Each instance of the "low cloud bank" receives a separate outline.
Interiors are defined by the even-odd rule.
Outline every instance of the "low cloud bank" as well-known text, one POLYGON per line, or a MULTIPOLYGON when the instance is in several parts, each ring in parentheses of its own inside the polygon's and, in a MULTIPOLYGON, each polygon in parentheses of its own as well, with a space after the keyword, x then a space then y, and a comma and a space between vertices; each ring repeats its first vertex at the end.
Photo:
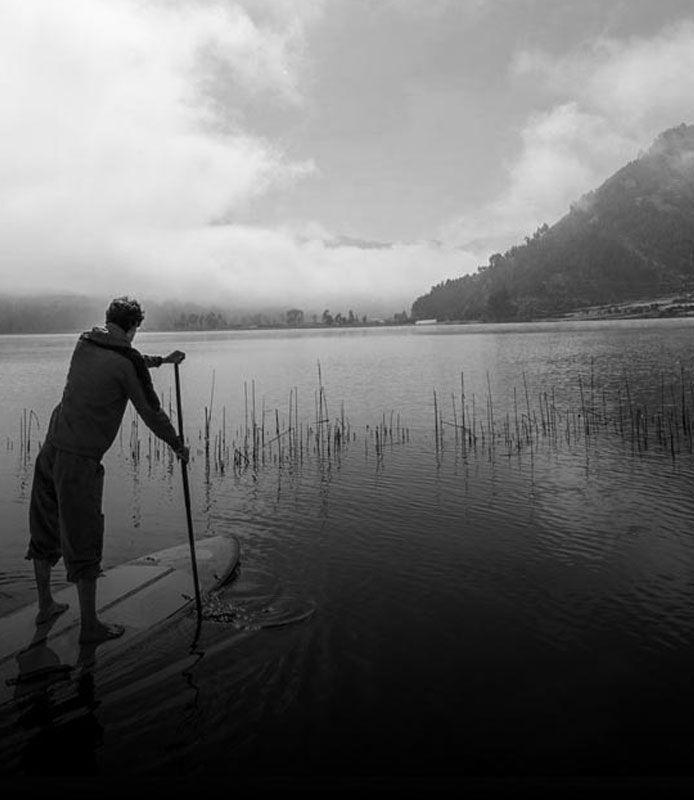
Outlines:
POLYGON ((480 259, 496 250, 502 250, 531 234, 542 222, 555 223, 581 195, 598 186, 611 174, 646 149, 659 133, 683 122, 694 123, 694 22, 686 19, 651 36, 626 39, 600 38, 571 53, 558 57, 539 51, 519 51, 513 60, 509 76, 521 86, 526 80, 544 89, 547 107, 529 116, 520 130, 521 152, 507 167, 507 188, 497 199, 475 212, 451 220, 442 228, 441 237, 467 248, 480 259))
POLYGON ((289 230, 217 223, 248 207, 258 196, 312 175, 314 163, 290 161, 277 146, 243 127, 243 103, 255 101, 282 106, 302 105, 301 70, 305 28, 321 14, 321 2, 304 2, 281 8, 257 0, 241 3, 142 4, 125 0, 78 0, 63 5, 48 0, 8 0, 0 6, 0 62, 4 99, 1 115, 0 192, 4 218, 0 230, 0 291, 31 292, 65 291, 119 293, 230 303, 237 307, 285 303, 304 306, 357 305, 385 311, 405 305, 440 276, 461 270, 460 256, 416 244, 371 250, 358 245, 333 247, 322 238, 308 240, 289 230))
POLYGON ((142 3, 135 0, 5 1, 0 5, 0 71, 2 86, 0 173, 0 293, 97 292, 220 303, 236 308, 285 305, 311 309, 352 307, 383 315, 406 307, 434 283, 472 271, 495 251, 520 241, 542 222, 553 223, 581 193, 593 188, 665 128, 694 119, 694 22, 682 22, 650 38, 604 39, 558 59, 542 52, 520 52, 514 58, 509 79, 544 87, 546 103, 519 130, 520 156, 508 165, 507 191, 475 212, 461 215, 442 226, 436 242, 362 243, 356 231, 321 231, 319 224, 305 219, 302 229, 219 223, 240 218, 259 197, 312 177, 318 168, 311 160, 295 160, 249 127, 244 111, 250 102, 295 109, 305 103, 307 31, 325 12, 323 0, 278 5, 265 0, 234 2, 142 3))

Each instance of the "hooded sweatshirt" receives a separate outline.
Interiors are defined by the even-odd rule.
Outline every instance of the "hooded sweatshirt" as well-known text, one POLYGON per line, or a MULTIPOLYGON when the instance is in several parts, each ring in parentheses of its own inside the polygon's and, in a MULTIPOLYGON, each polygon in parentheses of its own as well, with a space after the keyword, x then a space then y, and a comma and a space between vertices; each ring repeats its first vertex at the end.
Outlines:
MULTIPOLYGON (((73 353, 61 402, 54 408, 49 425, 46 441, 61 450, 100 460, 114 441, 123 418, 128 400, 132 402, 139 415, 154 434, 175 448, 179 445, 179 438, 168 417, 152 396, 137 373, 135 365, 139 356, 124 333, 117 325, 108 322, 104 328, 95 327, 81 336, 73 353)), ((154 368, 162 363, 161 357, 141 356, 145 366, 154 368)))

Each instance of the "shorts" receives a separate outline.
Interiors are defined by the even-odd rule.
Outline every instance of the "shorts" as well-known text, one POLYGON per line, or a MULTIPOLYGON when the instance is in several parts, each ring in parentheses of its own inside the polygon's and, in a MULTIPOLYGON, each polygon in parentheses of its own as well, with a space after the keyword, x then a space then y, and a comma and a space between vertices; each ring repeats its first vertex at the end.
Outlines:
POLYGON ((62 555, 66 568, 68 581, 75 582, 81 579, 95 579, 100 574, 103 545, 104 519, 101 511, 104 473, 103 465, 97 460, 58 449, 50 443, 45 443, 38 454, 35 464, 30 506, 30 541, 26 559, 47 560, 53 567, 62 555))

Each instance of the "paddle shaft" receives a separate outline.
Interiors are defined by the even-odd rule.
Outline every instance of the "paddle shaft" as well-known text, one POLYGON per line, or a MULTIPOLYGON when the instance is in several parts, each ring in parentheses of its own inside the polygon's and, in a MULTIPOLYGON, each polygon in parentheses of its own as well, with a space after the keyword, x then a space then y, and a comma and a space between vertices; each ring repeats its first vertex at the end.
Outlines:
MULTIPOLYGON (((202 607, 195 550, 192 520, 190 493, 187 468, 186 462, 181 459, 181 464, 184 498, 191 557, 191 561, 194 584, 196 604, 199 622, 202 618, 202 607)), ((184 442, 183 422, 179 370, 179 363, 174 364, 179 436, 182 442, 184 442)))

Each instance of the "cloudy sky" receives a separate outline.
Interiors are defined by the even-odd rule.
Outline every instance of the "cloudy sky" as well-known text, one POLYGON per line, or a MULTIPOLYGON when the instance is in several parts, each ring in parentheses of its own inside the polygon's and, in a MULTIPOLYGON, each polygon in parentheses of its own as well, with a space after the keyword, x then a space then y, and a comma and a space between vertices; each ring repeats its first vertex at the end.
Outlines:
POLYGON ((659 132, 682 122, 694 123, 694 9, 688 0, 371 0, 1 0, 0 11, 0 292, 78 291, 85 294, 131 293, 146 297, 192 298, 237 307, 298 305, 307 310, 395 311, 405 307, 437 281, 470 272, 544 223, 559 220, 570 204, 648 146, 659 132))

